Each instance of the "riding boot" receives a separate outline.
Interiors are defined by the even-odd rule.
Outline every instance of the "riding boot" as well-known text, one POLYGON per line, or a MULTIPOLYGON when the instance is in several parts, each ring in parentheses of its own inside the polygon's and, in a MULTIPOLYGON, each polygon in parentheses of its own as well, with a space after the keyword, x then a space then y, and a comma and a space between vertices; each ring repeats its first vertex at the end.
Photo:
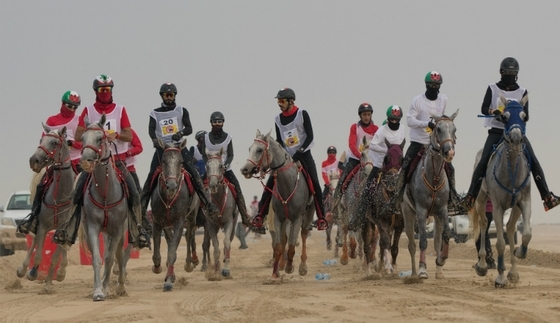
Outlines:
POLYGON ((36 191, 33 202, 31 212, 28 216, 23 219, 21 223, 17 227, 17 232, 24 234, 29 234, 31 233, 35 235, 37 231, 38 221, 38 216, 41 210, 42 200, 43 195, 45 186, 43 182, 44 176, 36 187, 36 191))
POLYGON ((72 200, 73 204, 70 210, 72 214, 67 223, 61 225, 55 232, 53 236, 52 241, 57 244, 69 246, 75 243, 78 233, 79 226, 81 221, 81 210, 83 203, 84 188, 88 180, 89 174, 82 171, 78 176, 73 194, 72 200))
POLYGON ((247 226, 251 227, 251 222, 247 211, 245 202, 244 197, 240 189, 236 191, 236 203, 242 219, 242 223, 247 226))
POLYGON ((325 214, 322 202, 322 192, 319 190, 317 190, 314 195, 314 201, 316 210, 317 218, 316 224, 317 228, 317 230, 322 231, 326 230, 328 228, 328 224, 325 217, 325 214))
POLYGON ((196 170, 191 174, 192 182, 196 192, 200 199, 203 205, 203 207, 207 214, 211 217, 217 217, 220 211, 217 207, 213 202, 208 194, 204 188, 204 185, 200 176, 196 170))
POLYGON ((555 207, 560 204, 560 197, 559 197, 555 195, 550 191, 549 192, 548 186, 545 180, 544 181, 544 176, 536 175, 538 176, 534 176, 535 183, 543 200, 543 204, 545 211, 547 211, 555 207))
POLYGON ((378 181, 379 174, 380 168, 374 167, 367 179, 365 187, 358 204, 355 214, 352 214, 348 225, 348 230, 355 231, 361 228, 364 219, 368 208, 372 203, 377 185, 378 181))
POLYGON ((258 211, 257 215, 252 219, 251 225, 252 229, 255 233, 264 234, 266 233, 265 229, 263 225, 265 219, 268 213, 269 205, 272 195, 270 194, 263 194, 263 196, 259 202, 258 211))
POLYGON ((449 197, 448 206, 452 206, 454 212, 450 215, 465 214, 468 212, 468 209, 461 207, 461 196, 457 192, 455 188, 455 172, 454 168, 451 163, 447 163, 445 169, 448 181, 449 181, 449 197))

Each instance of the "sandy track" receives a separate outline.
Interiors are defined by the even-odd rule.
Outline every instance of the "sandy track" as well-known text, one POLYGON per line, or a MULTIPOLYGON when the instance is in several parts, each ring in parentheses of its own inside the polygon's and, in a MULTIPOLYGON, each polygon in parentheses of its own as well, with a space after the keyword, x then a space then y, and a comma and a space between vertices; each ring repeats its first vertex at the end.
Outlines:
MULTIPOLYGON (((164 274, 156 275, 151 272, 151 252, 142 250, 140 259, 130 259, 128 271, 127 297, 116 297, 113 290, 105 302, 94 303, 91 299, 93 278, 91 266, 80 266, 77 248, 70 251, 66 278, 64 282, 54 282, 54 294, 42 294, 43 283, 16 278, 15 271, 25 256, 23 252, 0 258, 0 322, 226 322, 433 322, 560 322, 560 243, 559 226, 534 226, 528 258, 519 262, 520 283, 498 291, 494 287, 495 270, 490 271, 487 277, 478 277, 472 268, 476 258, 473 241, 458 245, 451 242, 450 258, 444 267, 445 279, 436 281, 434 258, 431 244, 427 259, 430 278, 422 284, 404 285, 402 279, 384 276, 378 279, 366 279, 359 260, 351 259, 348 265, 324 266, 321 261, 332 258, 333 253, 325 249, 324 234, 313 231, 308 246, 308 276, 283 275, 280 283, 270 284, 271 268, 266 267, 271 253, 270 240, 267 236, 256 240, 249 236, 249 250, 239 250, 237 240, 233 244, 231 268, 232 279, 210 280, 200 270, 200 264, 191 274, 182 270, 186 251, 184 244, 180 247, 175 288, 170 294, 162 292, 164 274), (329 281, 315 281, 314 276, 318 271, 332 274, 329 281)), ((411 268, 405 237, 401 242, 398 271, 411 268)), ((300 251, 298 246, 294 265, 298 267, 300 251)), ((199 249, 202 235, 197 235, 199 249)))

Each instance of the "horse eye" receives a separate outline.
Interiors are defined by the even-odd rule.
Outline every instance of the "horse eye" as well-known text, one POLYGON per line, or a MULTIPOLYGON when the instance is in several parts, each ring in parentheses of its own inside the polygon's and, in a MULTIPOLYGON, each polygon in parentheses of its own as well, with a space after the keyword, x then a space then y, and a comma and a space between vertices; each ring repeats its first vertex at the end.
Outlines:
POLYGON ((263 151, 263 149, 261 148, 257 148, 257 153, 262 153, 263 151))

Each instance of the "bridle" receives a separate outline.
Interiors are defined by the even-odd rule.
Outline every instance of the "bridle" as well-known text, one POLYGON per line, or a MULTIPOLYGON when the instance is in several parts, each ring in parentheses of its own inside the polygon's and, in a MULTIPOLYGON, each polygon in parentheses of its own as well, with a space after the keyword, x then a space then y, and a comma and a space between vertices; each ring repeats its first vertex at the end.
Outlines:
POLYGON ((87 127, 84 132, 91 131, 100 131, 103 133, 102 140, 102 144, 98 147, 89 144, 82 147, 82 155, 84 150, 89 148, 95 152, 98 158, 93 161, 94 164, 101 163, 104 165, 107 165, 108 161, 111 156, 111 152, 108 148, 107 136, 104 129, 98 127, 92 128, 87 127))
MULTIPOLYGON (((158 194, 160 198, 166 209, 166 216, 167 220, 170 225, 172 224, 170 212, 171 209, 176 202, 178 198, 182 188, 183 182, 183 178, 175 176, 166 176, 164 173, 163 167, 159 176, 160 185, 159 183, 160 188, 163 188, 166 184, 168 180, 174 180, 178 182, 178 188, 175 192, 172 197, 163 197, 162 194, 161 189, 158 190, 158 194)), ((163 154, 170 151, 175 151, 181 154, 181 149, 173 147, 169 147, 165 149, 163 154)), ((181 171, 181 177, 183 174, 181 171)))
POLYGON ((47 137, 51 137, 57 139, 58 143, 54 149, 50 151, 41 144, 37 147, 46 153, 46 164, 52 164, 59 167, 70 160, 69 155, 66 159, 62 160, 62 147, 64 143, 64 139, 59 134, 48 133, 43 136, 47 137), (57 159, 55 156, 56 153, 57 159))
MULTIPOLYGON (((281 165, 275 166, 271 166, 272 159, 270 155, 269 146, 269 142, 256 138, 253 141, 261 144, 265 146, 263 153, 260 158, 256 162, 251 159, 247 159, 248 162, 255 166, 255 173, 261 173, 258 175, 252 175, 253 178, 264 179, 265 176, 272 171, 281 171, 285 169, 283 167, 288 159, 286 155, 284 160, 281 165), (266 156, 266 165, 262 163, 265 159, 266 156)), ((293 163, 293 162, 288 165, 288 169, 293 163)))
POLYGON ((444 121, 449 121, 453 122, 454 121, 450 118, 446 116, 443 116, 437 120, 434 127, 434 131, 432 131, 430 135, 431 139, 430 141, 430 145, 432 149, 438 152, 440 151, 443 144, 447 142, 450 141, 453 149, 456 142, 456 139, 451 137, 447 138, 442 141, 440 141, 437 135, 435 130, 436 129, 439 122, 444 121), (434 143, 434 139, 435 141, 435 146, 434 143))
MULTIPOLYGON (((213 174, 208 174, 207 172, 207 176, 209 180, 213 177, 214 177, 217 179, 218 183, 222 183, 224 176, 224 170, 222 167, 222 170, 219 175, 213 174)), ((209 156, 208 159, 207 163, 211 161, 209 160, 217 160, 222 161, 222 156, 216 155, 211 155, 213 156, 209 156)))

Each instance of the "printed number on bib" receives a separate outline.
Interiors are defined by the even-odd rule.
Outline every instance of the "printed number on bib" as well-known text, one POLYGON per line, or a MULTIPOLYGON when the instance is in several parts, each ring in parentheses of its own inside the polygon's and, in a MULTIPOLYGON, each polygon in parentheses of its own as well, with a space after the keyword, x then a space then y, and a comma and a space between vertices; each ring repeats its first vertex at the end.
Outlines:
POLYGON ((161 120, 160 119, 159 123, 161 130, 161 135, 164 136, 169 136, 174 134, 178 132, 178 126, 177 119, 178 118, 175 117, 167 119, 161 120))

